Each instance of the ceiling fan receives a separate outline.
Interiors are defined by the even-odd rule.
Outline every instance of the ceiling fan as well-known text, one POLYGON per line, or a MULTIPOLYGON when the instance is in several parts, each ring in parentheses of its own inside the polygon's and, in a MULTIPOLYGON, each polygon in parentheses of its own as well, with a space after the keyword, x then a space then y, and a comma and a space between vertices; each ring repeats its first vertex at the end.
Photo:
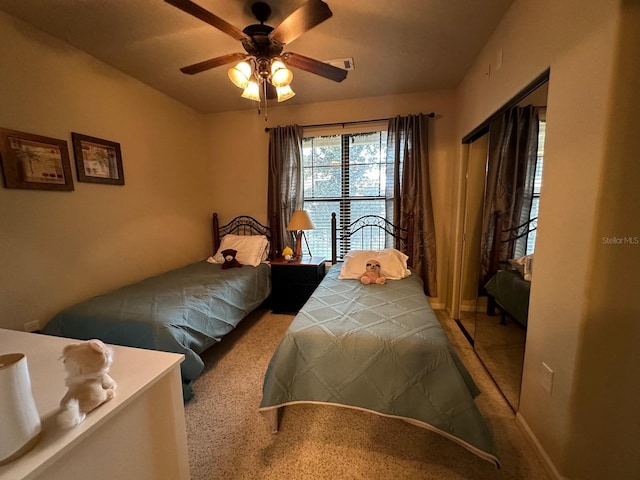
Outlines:
POLYGON ((183 73, 192 75, 227 64, 236 63, 229 71, 229 77, 234 84, 243 89, 243 97, 258 101, 275 98, 279 101, 283 101, 295 95, 290 86, 293 75, 287 66, 297 68, 337 82, 344 80, 347 75, 347 71, 329 64, 292 52, 283 52, 285 46, 306 32, 331 17, 332 13, 327 4, 320 0, 309 0, 289 15, 275 28, 265 24, 271 14, 271 9, 268 4, 259 1, 252 4, 251 11, 259 23, 250 25, 241 30, 193 2, 189 0, 165 0, 166 2, 199 19, 240 41, 246 53, 231 53, 190 65, 180 69, 183 73))

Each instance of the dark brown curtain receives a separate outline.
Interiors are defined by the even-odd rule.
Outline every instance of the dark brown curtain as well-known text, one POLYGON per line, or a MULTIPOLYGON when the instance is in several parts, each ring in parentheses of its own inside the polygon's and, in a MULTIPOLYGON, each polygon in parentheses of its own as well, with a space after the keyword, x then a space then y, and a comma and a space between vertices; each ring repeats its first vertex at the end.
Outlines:
POLYGON ((268 213, 272 228, 273 242, 275 248, 274 255, 279 255, 285 246, 294 247, 294 239, 291 233, 285 229, 294 210, 303 208, 302 169, 302 148, 303 132, 302 127, 295 125, 281 127, 271 128, 269 132, 269 156, 268 213), (276 225, 272 225, 274 217, 276 225))
POLYGON ((406 229, 409 211, 414 213, 414 230, 415 234, 414 251, 408 253, 412 257, 413 269, 423 280, 426 294, 433 297, 437 296, 436 264, 436 246, 429 171, 428 142, 428 116, 420 114, 403 117, 398 116, 389 120, 387 143, 387 165, 393 165, 394 175, 387 175, 387 216, 394 219, 395 223, 406 229), (388 215, 392 209, 393 216, 388 215))
POLYGON ((483 226, 481 244, 481 292, 484 285, 495 272, 496 262, 505 262, 509 259, 524 256, 526 248, 526 237, 521 242, 507 241, 510 234, 502 232, 525 224, 529 219, 532 203, 537 156, 538 138, 538 108, 533 106, 513 107, 490 124, 486 190, 483 214, 483 226), (499 214, 498 235, 493 234, 499 214), (499 256, 493 255, 499 250, 499 256))

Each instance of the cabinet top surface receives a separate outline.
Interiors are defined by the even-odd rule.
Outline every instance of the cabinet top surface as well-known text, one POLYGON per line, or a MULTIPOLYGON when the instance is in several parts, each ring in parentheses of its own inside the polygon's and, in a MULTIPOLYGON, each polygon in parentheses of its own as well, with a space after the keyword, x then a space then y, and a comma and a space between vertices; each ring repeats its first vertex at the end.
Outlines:
POLYGON ((59 402, 66 391, 65 381, 66 373, 60 357, 64 346, 78 341, 67 338, 0 329, 0 354, 20 352, 25 354, 33 393, 37 408, 41 418, 42 434, 37 445, 23 456, 8 464, 0 467, 0 479, 29 478, 39 472, 54 460, 58 458, 81 439, 87 436, 100 425, 119 411, 171 370, 179 368, 184 355, 165 352, 153 351, 113 345, 114 359, 109 374, 118 384, 115 397, 88 414, 83 423, 69 430, 62 430, 56 423, 56 416, 59 410, 59 402))
POLYGON ((279 266, 283 265, 294 266, 317 266, 325 262, 326 258, 322 256, 303 256, 302 258, 290 261, 285 260, 284 258, 280 257, 271 261, 271 264, 279 266))

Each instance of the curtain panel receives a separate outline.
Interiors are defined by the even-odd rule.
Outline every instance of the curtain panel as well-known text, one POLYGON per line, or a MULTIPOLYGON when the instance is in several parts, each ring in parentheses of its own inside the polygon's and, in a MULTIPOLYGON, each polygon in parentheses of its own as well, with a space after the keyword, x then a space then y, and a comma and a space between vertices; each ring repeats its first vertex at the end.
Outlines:
POLYGON ((393 175, 387 175, 387 213, 393 213, 394 222, 407 229, 409 212, 414 212, 414 251, 409 253, 412 258, 414 271, 422 278, 426 294, 433 297, 437 296, 436 244, 429 172, 428 139, 429 116, 421 114, 403 117, 398 116, 389 120, 387 142, 387 165, 393 165, 393 175))
POLYGON ((496 262, 505 262, 509 259, 523 256, 526 251, 526 237, 518 241, 508 241, 510 235, 504 231, 524 225, 529 220, 532 204, 537 157, 539 120, 537 107, 529 105, 525 107, 514 107, 493 121, 489 127, 489 145, 486 187, 483 214, 483 224, 481 243, 481 265, 480 292, 484 291, 484 284, 495 274, 496 262), (499 235, 493 235, 499 214, 499 235), (498 252, 499 247, 499 254, 497 258, 494 252, 498 252))
POLYGON ((271 128, 269 132, 268 218, 271 223, 273 242, 275 247, 274 256, 279 256, 286 245, 294 248, 294 234, 285 229, 295 209, 302 209, 304 200, 302 184, 302 151, 303 129, 297 125, 271 128))

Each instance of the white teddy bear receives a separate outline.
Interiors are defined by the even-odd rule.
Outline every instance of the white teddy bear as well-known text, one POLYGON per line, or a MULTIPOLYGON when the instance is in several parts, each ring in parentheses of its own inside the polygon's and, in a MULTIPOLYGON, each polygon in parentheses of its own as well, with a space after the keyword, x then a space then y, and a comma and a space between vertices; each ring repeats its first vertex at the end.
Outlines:
POLYGON ((57 418, 59 425, 63 428, 71 428, 84 421, 86 414, 115 396, 116 383, 108 374, 113 358, 113 350, 102 342, 96 339, 67 345, 63 348, 62 357, 68 376, 64 379, 68 390, 60 402, 61 411, 57 418))

